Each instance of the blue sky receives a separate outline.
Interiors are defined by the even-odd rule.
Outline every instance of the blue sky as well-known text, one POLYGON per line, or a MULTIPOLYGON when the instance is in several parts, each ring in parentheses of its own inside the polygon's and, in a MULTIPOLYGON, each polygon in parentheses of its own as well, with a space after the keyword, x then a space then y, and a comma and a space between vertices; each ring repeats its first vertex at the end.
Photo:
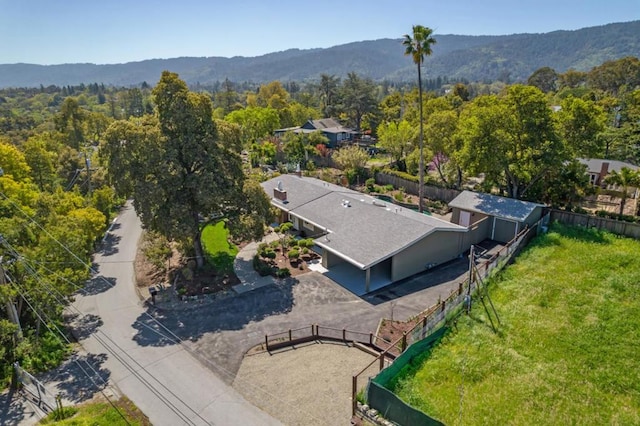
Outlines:
POLYGON ((433 28, 436 34, 495 35, 527 32, 540 33, 558 30, 572 30, 585 27, 640 19, 640 0, 545 0, 525 1, 509 0, 323 0, 314 1, 270 0, 183 0, 179 1, 123 0, 0 0, 0 63, 23 62, 41 64, 88 62, 104 64, 184 56, 254 56, 294 48, 328 47, 355 41, 400 37, 411 30, 411 25, 420 24, 433 28))

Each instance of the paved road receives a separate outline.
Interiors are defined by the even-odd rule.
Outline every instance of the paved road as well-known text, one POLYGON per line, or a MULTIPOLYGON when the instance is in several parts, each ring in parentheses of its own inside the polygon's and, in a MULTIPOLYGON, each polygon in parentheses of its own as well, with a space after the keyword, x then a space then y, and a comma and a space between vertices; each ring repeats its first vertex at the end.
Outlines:
MULTIPOLYGON (((83 327, 77 331, 84 347, 90 353, 102 355, 101 371, 148 416, 154 425, 210 424, 221 425, 268 425, 281 423, 250 404, 240 395, 194 357, 186 344, 176 343, 174 336, 148 315, 146 307, 142 306, 135 291, 133 261, 135 257, 137 242, 141 234, 141 226, 132 206, 128 203, 113 227, 102 251, 95 258, 98 274, 87 288, 87 294, 77 296, 74 306, 84 314, 80 318, 83 327)), ((170 324, 178 329, 181 324, 170 324)))

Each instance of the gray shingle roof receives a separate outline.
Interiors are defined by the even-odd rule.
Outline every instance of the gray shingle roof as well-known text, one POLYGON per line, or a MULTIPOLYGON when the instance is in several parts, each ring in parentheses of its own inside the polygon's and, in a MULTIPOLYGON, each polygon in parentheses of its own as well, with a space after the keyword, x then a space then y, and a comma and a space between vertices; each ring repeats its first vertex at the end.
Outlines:
POLYGON ((543 205, 535 203, 483 193, 478 193, 465 190, 449 203, 450 207, 484 214, 501 218, 524 222, 537 207, 543 207, 543 205))
POLYGON ((392 256, 434 232, 466 232, 467 228, 388 203, 361 193, 316 179, 289 175, 282 175, 261 184, 271 198, 279 180, 287 194, 287 204, 272 198, 272 204, 327 230, 329 236, 317 238, 316 243, 362 269, 366 269, 392 256))

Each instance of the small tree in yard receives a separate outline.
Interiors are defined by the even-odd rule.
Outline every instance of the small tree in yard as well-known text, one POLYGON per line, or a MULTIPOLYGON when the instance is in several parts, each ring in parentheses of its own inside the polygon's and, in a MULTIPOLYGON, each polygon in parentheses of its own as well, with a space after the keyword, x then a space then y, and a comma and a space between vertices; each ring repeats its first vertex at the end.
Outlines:
POLYGON ((621 187, 621 201, 619 213, 621 215, 624 213, 624 209, 628 195, 629 188, 634 187, 640 187, 640 172, 629 169, 629 168, 624 167, 618 172, 614 170, 606 177, 605 182, 608 184, 612 184, 621 187))
POLYGON ((366 151, 356 145, 352 145, 339 150, 333 155, 333 159, 339 167, 345 171, 351 183, 357 176, 362 175, 365 167, 369 158, 369 157, 366 151))
POLYGON ((278 235, 280 243, 280 247, 282 252, 285 257, 288 255, 286 251, 288 247, 288 237, 287 233, 294 225, 290 222, 286 222, 274 228, 274 232, 278 235))

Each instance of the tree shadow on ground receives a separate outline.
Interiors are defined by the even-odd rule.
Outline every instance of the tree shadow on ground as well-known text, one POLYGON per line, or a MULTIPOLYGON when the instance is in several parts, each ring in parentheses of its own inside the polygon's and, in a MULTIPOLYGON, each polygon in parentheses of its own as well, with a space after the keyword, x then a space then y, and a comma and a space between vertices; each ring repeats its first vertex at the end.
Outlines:
POLYGON ((111 372, 102 366, 107 359, 107 355, 103 353, 99 354, 93 354, 75 354, 58 368, 39 378, 44 382, 51 382, 55 383, 55 390, 66 400, 78 403, 91 399, 96 393, 101 391, 107 387, 111 372))
POLYGON ((73 313, 65 316, 65 322, 69 324, 69 327, 72 334, 77 341, 83 340, 87 338, 92 334, 97 331, 99 327, 103 325, 103 322, 100 316, 93 314, 85 314, 81 315, 77 313, 73 313))
POLYGON ((24 397, 14 390, 10 390, 1 394, 0 395, 0 424, 9 425, 28 424, 36 424, 40 418, 40 417, 28 403, 26 402, 24 397))
POLYGON ((100 244, 98 252, 99 253, 104 256, 109 256, 118 253, 118 245, 121 240, 121 236, 113 234, 112 231, 120 228, 122 226, 118 223, 114 223, 109 229, 106 233, 100 244))
POLYGON ((239 330, 251 322, 258 322, 270 316, 288 313, 292 310, 294 302, 292 287, 299 281, 290 278, 279 283, 265 286, 250 292, 226 297, 200 304, 196 301, 185 302, 183 309, 169 310, 161 310, 151 307, 144 313, 137 318, 131 326, 139 332, 132 339, 142 346, 162 346, 180 343, 164 327, 170 330, 182 340, 196 341, 205 333, 229 330, 239 330))
POLYGON ((105 277, 101 275, 97 275, 90 279, 82 290, 78 290, 84 295, 96 295, 104 292, 115 286, 116 282, 116 279, 112 277, 105 277))
POLYGON ((235 256, 225 252, 219 252, 207 255, 207 262, 215 269, 217 273, 222 274, 228 274, 233 272, 235 256))

